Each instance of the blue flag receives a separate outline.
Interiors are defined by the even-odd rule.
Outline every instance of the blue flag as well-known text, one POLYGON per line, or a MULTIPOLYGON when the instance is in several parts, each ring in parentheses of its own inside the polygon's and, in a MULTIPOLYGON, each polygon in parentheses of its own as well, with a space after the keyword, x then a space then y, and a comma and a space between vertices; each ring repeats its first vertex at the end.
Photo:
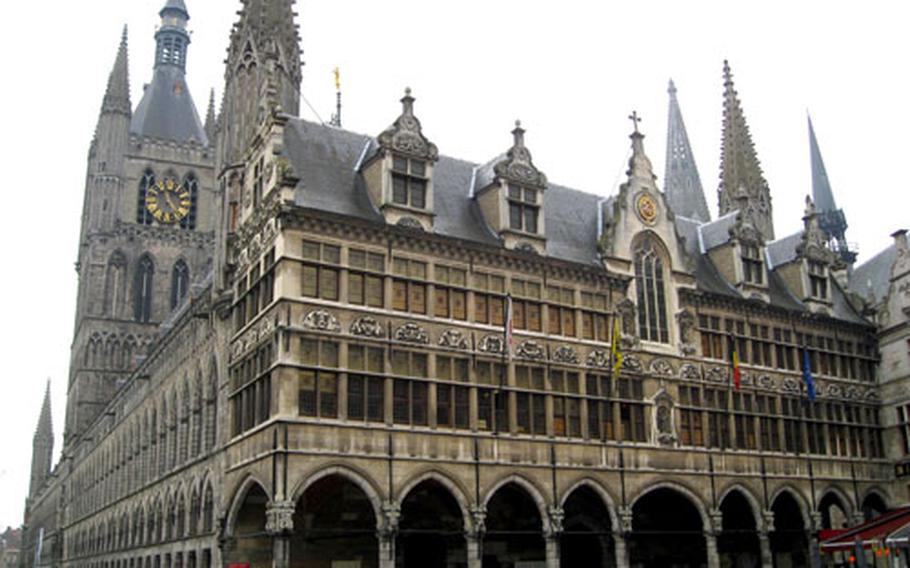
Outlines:
POLYGON ((803 362, 802 369, 803 379, 806 385, 808 397, 810 401, 815 402, 816 398, 816 390, 814 380, 811 373, 811 368, 809 355, 807 350, 803 349, 803 362))

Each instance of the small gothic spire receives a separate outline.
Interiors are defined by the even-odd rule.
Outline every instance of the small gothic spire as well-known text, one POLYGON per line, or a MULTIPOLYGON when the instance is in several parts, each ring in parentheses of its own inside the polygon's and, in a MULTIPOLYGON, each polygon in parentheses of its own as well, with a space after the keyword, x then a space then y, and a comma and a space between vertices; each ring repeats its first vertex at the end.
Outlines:
POLYGON ((215 138, 216 122, 215 99, 215 91, 213 87, 210 92, 209 102, 205 121, 204 128, 210 144, 212 144, 215 138))
POLYGON ((131 112, 128 60, 128 28, 124 25, 119 47, 113 68, 110 74, 107 87, 102 106, 102 114, 109 113, 120 113, 129 116, 131 112))
POLYGON ((719 214, 722 216, 738 209, 742 216, 759 231, 766 241, 774 240, 774 233, 770 190, 764 176, 733 80, 729 63, 725 59, 723 68, 724 86, 724 105, 720 185, 718 190, 719 204, 719 214))
POLYGON ((643 144, 644 136, 639 130, 639 126, 641 119, 635 110, 628 118, 633 122, 633 131, 629 138, 632 140, 632 155, 629 162, 628 176, 645 179, 652 183, 656 179, 650 159, 646 155, 643 144))
POLYGON ((48 379, 44 398, 40 415, 35 434, 35 439, 40 438, 44 439, 49 438, 53 439, 53 431, 51 407, 51 393, 50 389, 51 385, 50 379, 48 379))

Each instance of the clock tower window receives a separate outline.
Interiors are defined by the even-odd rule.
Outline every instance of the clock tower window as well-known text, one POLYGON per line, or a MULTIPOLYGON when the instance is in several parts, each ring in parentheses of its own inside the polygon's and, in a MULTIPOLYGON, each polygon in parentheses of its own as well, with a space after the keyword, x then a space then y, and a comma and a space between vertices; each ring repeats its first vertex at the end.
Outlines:
POLYGON ((134 291, 134 318, 137 322, 146 323, 151 322, 153 292, 154 264, 149 256, 146 254, 139 259, 135 276, 134 291))
POLYGON ((154 222, 152 214, 147 207, 146 202, 148 190, 154 186, 156 182, 155 173, 150 169, 145 171, 139 182, 138 193, 137 223, 144 225, 150 225, 154 222))
POLYGON ((184 189, 188 192, 191 204, 187 215, 180 220, 180 227, 183 229, 192 230, 196 229, 198 200, 198 181, 194 174, 189 174, 185 179, 183 185, 184 189))

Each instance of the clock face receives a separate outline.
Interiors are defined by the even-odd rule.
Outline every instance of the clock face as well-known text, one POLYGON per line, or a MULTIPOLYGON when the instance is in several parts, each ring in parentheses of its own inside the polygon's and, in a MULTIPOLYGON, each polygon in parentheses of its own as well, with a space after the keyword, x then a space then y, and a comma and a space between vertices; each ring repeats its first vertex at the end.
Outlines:
POLYGON ((638 199, 636 205, 637 212, 639 216, 646 224, 653 225, 657 219, 659 213, 659 209, 657 204, 653 197, 646 193, 643 193, 638 199))
POLYGON ((171 177, 157 182, 148 189, 145 202, 147 210, 160 224, 173 224, 179 222, 188 215, 192 203, 189 191, 171 177))

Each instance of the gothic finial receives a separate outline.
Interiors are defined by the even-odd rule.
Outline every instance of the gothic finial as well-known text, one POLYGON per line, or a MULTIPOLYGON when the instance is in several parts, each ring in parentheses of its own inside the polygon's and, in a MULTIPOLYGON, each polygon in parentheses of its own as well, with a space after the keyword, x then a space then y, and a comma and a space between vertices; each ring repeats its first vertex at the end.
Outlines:
POLYGON ((674 82, 672 78, 669 80, 668 91, 668 92, 671 97, 675 97, 677 93, 677 89, 674 82))
POLYGON ((652 183, 657 178, 654 174, 652 165, 644 149, 643 141, 645 137, 638 129, 638 123, 642 120, 638 117, 637 112, 634 111, 628 118, 633 121, 635 128, 634 132, 630 136, 632 143, 632 155, 629 161, 629 169, 627 173, 630 177, 635 177, 645 179, 652 183))
POLYGON ((401 100, 403 107, 403 114, 409 116, 413 116, 413 105, 416 99, 412 95, 412 90, 410 87, 406 87, 404 96, 401 100))
POLYGON ((512 132, 513 136, 513 143, 515 148, 524 147, 525 144, 524 139, 524 135, 526 131, 522 126, 521 120, 515 120, 515 127, 512 132))
POLYGON ((215 92, 214 88, 211 88, 204 128, 210 144, 212 144, 214 140, 216 132, 216 121, 217 123, 215 105, 215 92))
POLYGON ((811 196, 807 195, 805 201, 806 205, 805 207, 804 218, 809 218, 816 215, 816 208, 811 196))

